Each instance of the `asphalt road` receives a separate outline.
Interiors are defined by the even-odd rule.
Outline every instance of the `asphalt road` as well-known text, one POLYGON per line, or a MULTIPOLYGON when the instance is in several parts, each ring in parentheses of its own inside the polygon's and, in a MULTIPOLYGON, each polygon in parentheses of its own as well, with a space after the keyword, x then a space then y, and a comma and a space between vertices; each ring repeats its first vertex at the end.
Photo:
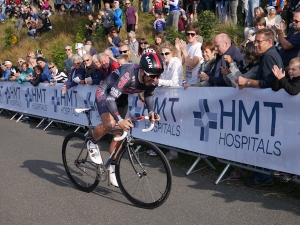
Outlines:
POLYGON ((254 224, 299 224, 300 212, 299 201, 275 193, 271 193, 266 190, 255 190, 233 182, 229 184, 225 182, 215 186, 214 182, 215 178, 204 176, 197 172, 188 176, 184 174, 188 170, 172 163, 173 175, 173 186, 169 199, 160 207, 153 210, 148 210, 135 207, 123 196, 119 189, 103 183, 92 193, 85 193, 76 189, 68 179, 64 170, 61 157, 61 145, 67 132, 54 128, 50 128, 46 131, 35 127, 36 124, 10 121, 8 116, 0 114, 0 167, 1 171, 0 190, 0 225, 31 224, 114 224, 254 224))

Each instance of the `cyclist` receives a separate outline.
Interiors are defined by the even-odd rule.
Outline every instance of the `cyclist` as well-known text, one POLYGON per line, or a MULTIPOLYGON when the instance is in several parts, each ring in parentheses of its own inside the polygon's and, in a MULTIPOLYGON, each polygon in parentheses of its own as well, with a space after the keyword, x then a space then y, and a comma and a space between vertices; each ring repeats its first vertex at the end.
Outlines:
MULTIPOLYGON (((111 131, 115 126, 117 121, 119 127, 124 131, 128 131, 133 126, 128 120, 124 119, 128 110, 128 102, 127 95, 144 91, 144 97, 145 103, 148 109, 148 113, 152 124, 160 120, 159 115, 155 118, 153 110, 153 97, 154 91, 158 84, 158 79, 163 70, 163 61, 156 53, 149 52, 141 56, 140 65, 131 63, 122 66, 118 68, 103 81, 102 85, 101 83, 96 91, 95 99, 95 103, 102 121, 102 124, 97 125, 94 130, 92 138, 87 142, 87 146, 90 157, 94 163, 102 164, 102 160, 97 142, 101 138, 107 133, 111 131)), ((118 187, 114 171, 116 171, 113 160, 110 167, 110 180, 113 185, 118 187)), ((111 143, 109 151, 111 153, 115 145, 114 139, 111 143)), ((120 136, 120 134, 115 133, 113 137, 120 136)))

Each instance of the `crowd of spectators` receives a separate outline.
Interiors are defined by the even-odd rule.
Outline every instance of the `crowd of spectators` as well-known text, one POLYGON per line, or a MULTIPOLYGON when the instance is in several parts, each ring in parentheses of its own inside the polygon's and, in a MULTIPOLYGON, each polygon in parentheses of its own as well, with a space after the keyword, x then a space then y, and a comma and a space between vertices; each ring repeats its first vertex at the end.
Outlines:
MULTIPOLYGON (((249 0, 248 14, 252 10, 253 18, 249 19, 247 14, 247 26, 245 30, 245 40, 238 49, 234 46, 230 37, 224 33, 216 35, 213 42, 209 42, 201 38, 199 24, 187 20, 184 30, 187 40, 177 38, 173 44, 166 41, 163 31, 172 25, 176 28, 177 20, 183 11, 178 0, 167 1, 170 6, 168 13, 164 4, 159 0, 153 1, 153 14, 158 17, 154 24, 154 45, 149 45, 144 37, 137 37, 135 32, 138 28, 138 14, 136 9, 132 7, 129 0, 124 0, 125 8, 127 40, 121 40, 119 34, 122 23, 122 11, 117 0, 111 3, 105 2, 103 10, 99 10, 99 14, 95 22, 91 13, 85 13, 90 22, 86 27, 88 33, 84 43, 75 43, 74 53, 72 44, 66 44, 64 48, 66 55, 64 61, 64 70, 59 70, 53 62, 48 62, 40 50, 28 53, 26 59, 22 57, 17 58, 18 66, 13 66, 10 59, 1 64, 0 81, 30 82, 33 86, 37 86, 40 82, 48 83, 52 86, 58 83, 64 83, 62 93, 77 85, 98 85, 117 68, 127 63, 138 63, 141 56, 148 52, 154 52, 161 56, 164 63, 164 70, 158 81, 158 86, 196 88, 206 87, 263 88, 272 88, 275 92, 282 88, 291 95, 297 95, 300 91, 300 10, 297 3, 294 8, 293 17, 288 25, 281 17, 281 6, 269 6, 265 12, 263 8, 253 6, 256 1, 249 0), (107 48, 99 54, 93 46, 91 35, 95 30, 97 26, 104 26, 107 48), (165 23, 164 14, 169 14, 165 23)), ((272 185, 272 180, 270 176, 258 173, 254 173, 253 179, 245 181, 247 185, 255 187, 272 185)), ((76 12, 75 8, 66 7, 64 1, 58 6, 56 1, 55 9, 57 13, 68 8, 70 14, 76 12)), ((167 154, 169 161, 178 157, 176 150, 171 150, 167 154)), ((217 2, 226 8, 227 3, 231 8, 237 7, 234 3, 223 0, 217 2)), ((31 21, 37 24, 39 20, 32 15, 31 21)), ((286 180, 291 179, 290 174, 284 174, 286 180)), ((222 15, 222 20, 226 20, 226 16, 222 15)), ((208 5, 200 6, 209 9, 208 5)), ((31 8, 29 14, 34 13, 31 8)))

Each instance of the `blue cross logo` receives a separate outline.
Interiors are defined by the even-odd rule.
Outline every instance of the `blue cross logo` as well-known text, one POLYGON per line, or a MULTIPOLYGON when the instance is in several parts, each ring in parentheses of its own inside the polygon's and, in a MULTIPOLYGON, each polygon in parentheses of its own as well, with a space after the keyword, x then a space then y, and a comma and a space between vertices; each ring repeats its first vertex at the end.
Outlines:
POLYGON ((54 96, 52 96, 51 101, 52 105, 54 105, 54 112, 57 112, 57 106, 61 105, 60 104, 60 98, 61 97, 57 96, 57 90, 54 90, 54 96))
POLYGON ((208 142, 209 138, 209 129, 217 129, 217 113, 211 113, 208 106, 207 101, 207 99, 199 99, 199 107, 200 111, 195 111, 193 112, 194 116, 194 126, 200 127, 200 141, 203 141, 208 142))
POLYGON ((28 87, 26 90, 25 96, 25 100, 27 103, 27 108, 31 107, 30 106, 30 102, 32 102, 32 93, 31 95, 28 87))

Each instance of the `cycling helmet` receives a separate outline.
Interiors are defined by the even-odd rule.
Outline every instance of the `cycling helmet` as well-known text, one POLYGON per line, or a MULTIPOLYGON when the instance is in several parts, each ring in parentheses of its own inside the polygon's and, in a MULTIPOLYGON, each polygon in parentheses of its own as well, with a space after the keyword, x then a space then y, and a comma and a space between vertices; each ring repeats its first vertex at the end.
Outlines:
POLYGON ((155 53, 149 52, 144 54, 143 54, 140 60, 140 68, 144 70, 145 75, 149 76, 150 75, 158 75, 162 74, 164 70, 163 66, 163 62, 162 59, 155 53))
POLYGON ((146 48, 143 52, 143 54, 151 52, 154 53, 156 53, 154 49, 152 48, 146 48))

